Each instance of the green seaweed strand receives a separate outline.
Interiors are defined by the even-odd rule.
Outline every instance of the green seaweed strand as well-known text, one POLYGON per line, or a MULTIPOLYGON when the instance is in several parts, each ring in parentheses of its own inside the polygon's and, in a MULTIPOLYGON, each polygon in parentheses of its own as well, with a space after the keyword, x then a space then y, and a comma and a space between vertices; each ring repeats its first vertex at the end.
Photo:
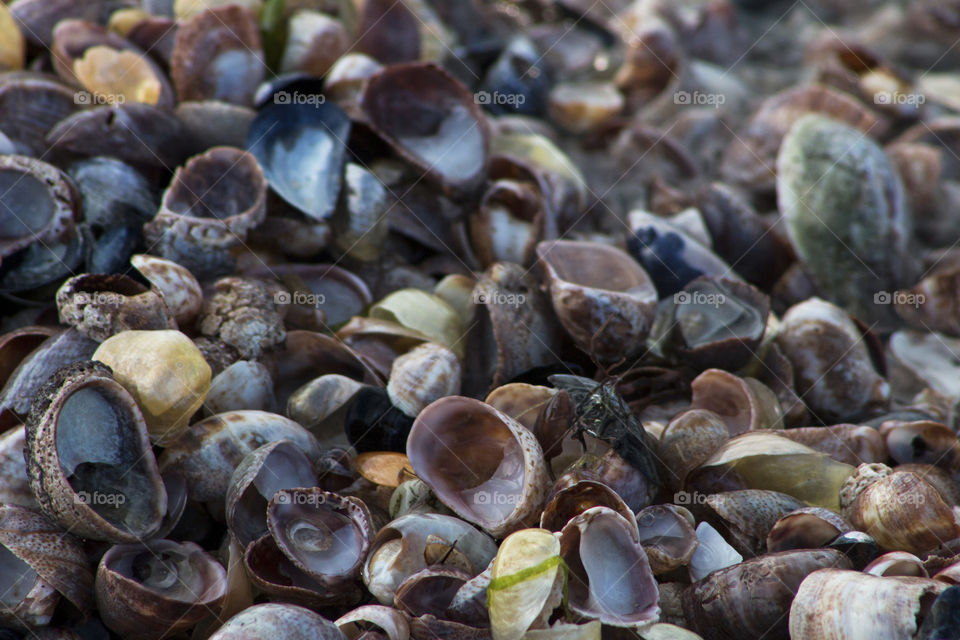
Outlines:
POLYGON ((569 620, 570 614, 568 607, 568 595, 569 567, 560 555, 554 555, 533 566, 523 569, 514 573, 492 579, 487 588, 487 605, 489 610, 491 605, 490 600, 491 593, 509 588, 534 577, 555 567, 559 567, 563 578, 562 595, 562 604, 565 615, 569 620))

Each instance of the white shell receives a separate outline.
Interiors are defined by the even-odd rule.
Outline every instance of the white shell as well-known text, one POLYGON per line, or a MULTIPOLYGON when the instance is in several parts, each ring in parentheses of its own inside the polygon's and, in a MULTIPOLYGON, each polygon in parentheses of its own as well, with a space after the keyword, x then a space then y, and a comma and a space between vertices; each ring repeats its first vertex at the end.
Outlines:
POLYGON ((386 390, 391 402, 408 416, 416 417, 422 409, 432 402, 443 397, 459 394, 463 370, 460 363, 453 351, 437 343, 425 343, 415 347, 394 360, 386 390))
POLYGON ((188 269, 173 261, 146 254, 136 254, 131 257, 130 262, 150 283, 155 290, 159 293, 174 316, 179 326, 188 326, 196 317, 202 308, 203 296, 201 288, 197 280, 188 269))

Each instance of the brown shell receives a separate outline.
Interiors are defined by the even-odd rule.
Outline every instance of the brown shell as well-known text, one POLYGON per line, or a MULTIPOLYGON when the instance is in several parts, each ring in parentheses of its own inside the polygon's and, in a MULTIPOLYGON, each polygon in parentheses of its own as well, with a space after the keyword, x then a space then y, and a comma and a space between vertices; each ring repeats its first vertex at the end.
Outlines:
POLYGON ((132 330, 147 330, 176 329, 177 325, 173 315, 166 305, 162 296, 129 277, 121 274, 81 274, 65 281, 57 291, 56 300, 61 322, 74 327, 83 335, 100 342, 121 331, 132 330))
POLYGON ((705 519, 721 532, 729 543, 746 558, 762 554, 766 549, 766 539, 773 526, 780 518, 805 506, 802 502, 788 495, 776 491, 748 489, 746 490, 724 492, 708 495, 705 499, 705 504, 709 509, 705 519))
POLYGON ((853 530, 853 526, 834 512, 820 507, 802 507, 779 518, 770 529, 766 538, 767 552, 775 552, 796 549, 806 549, 823 547, 839 535, 853 530))
POLYGON ((838 461, 855 466, 866 463, 884 462, 887 458, 887 448, 881 435, 877 430, 871 427, 853 424, 840 424, 826 427, 803 427, 783 430, 778 432, 779 435, 827 454, 838 461))
POLYGON ((718 414, 726 424, 731 436, 759 429, 782 429, 782 412, 775 394, 766 386, 751 378, 742 378, 721 369, 708 369, 695 378, 691 385, 692 394, 691 409, 706 409, 718 414))

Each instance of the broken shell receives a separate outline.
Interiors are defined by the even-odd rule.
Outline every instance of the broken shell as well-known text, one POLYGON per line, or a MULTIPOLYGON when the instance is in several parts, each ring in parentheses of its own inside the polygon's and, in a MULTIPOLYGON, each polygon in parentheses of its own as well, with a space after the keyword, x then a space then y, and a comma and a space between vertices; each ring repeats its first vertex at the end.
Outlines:
POLYGON ((828 424, 854 419, 884 408, 889 400, 890 386, 875 369, 861 332, 845 312, 835 305, 817 298, 811 298, 790 308, 784 316, 776 341, 794 366, 797 390, 813 415, 828 424))
POLYGON ((491 579, 487 591, 487 604, 489 609, 491 630, 494 640, 520 640, 531 626, 543 627, 562 596, 557 587, 562 581, 560 551, 560 542, 556 536, 544 529, 525 529, 511 534, 502 542, 492 565, 491 579))
POLYGON ((845 515, 854 527, 871 535, 882 549, 907 551, 919 555, 930 551, 945 542, 960 537, 960 528, 955 519, 951 508, 932 485, 915 473, 891 470, 883 465, 861 465, 842 487, 840 496, 845 515))
POLYGON ((188 542, 179 543, 168 540, 156 540, 134 545, 118 545, 111 548, 102 558, 97 570, 96 587, 98 611, 107 627, 126 638, 137 639, 157 639, 172 633, 190 628, 217 610, 227 591, 227 575, 225 569, 211 556, 194 543, 188 542))
POLYGON ((49 624, 61 594, 86 615, 93 607, 93 575, 88 566, 86 556, 80 540, 65 532, 41 514, 20 506, 5 504, 0 506, 0 587, 3 595, 0 599, 0 622, 18 627, 39 627, 49 624))
POLYGON ((387 640, 409 640, 410 631, 406 615, 396 609, 379 605, 366 605, 357 608, 343 615, 334 622, 338 628, 347 636, 348 640, 355 640, 369 637, 364 633, 375 630, 383 631, 387 640))
POLYGON ((789 630, 791 638, 815 638, 825 640, 895 640, 914 637, 925 609, 925 604, 949 586, 930 579, 906 577, 889 577, 881 578, 854 571, 826 568, 811 574, 801 583, 791 606, 789 618, 789 630), (858 615, 850 615, 854 610, 858 615))
POLYGON ((286 412, 289 417, 304 426, 323 442, 334 442, 343 439, 346 413, 353 397, 364 385, 360 382, 341 374, 326 374, 309 382, 294 392, 288 400, 286 412))
POLYGON ((246 455, 233 473, 226 496, 226 520, 230 531, 244 550, 252 542, 268 533, 267 518, 267 505, 278 490, 314 486, 317 480, 311 462, 300 448, 288 440, 278 440, 264 445, 246 455))
POLYGON ((568 131, 581 134, 599 129, 608 124, 620 114, 625 104, 624 98, 613 83, 601 82, 589 83, 562 83, 557 85, 550 91, 548 109, 550 117, 553 121, 568 131))
POLYGON ((669 504, 647 506, 636 514, 640 541, 646 553, 652 570, 655 575, 667 573, 689 563, 699 544, 697 536, 692 524, 692 515, 684 508, 669 504))
POLYGON ((696 548, 689 562, 689 580, 697 582, 715 571, 741 563, 744 558, 706 521, 699 523, 695 531, 698 543, 696 548))
POLYGON ((55 167, 32 157, 14 155, 0 156, 0 204, 4 213, 0 219, 0 256, 6 257, 34 242, 53 243, 73 233, 77 205, 74 192, 64 174, 55 167))
POLYGON ((881 424, 879 429, 880 435, 884 437, 889 455, 897 464, 925 463, 934 465, 952 473, 960 469, 960 444, 955 433, 943 424, 931 421, 906 422, 897 420, 890 420, 881 424))
POLYGON ((804 507, 782 516, 770 529, 766 537, 767 552, 775 552, 793 549, 810 549, 823 547, 841 535, 854 529, 852 525, 832 511, 818 507, 804 507))
POLYGON ((282 439, 288 439, 305 453, 310 460, 314 460, 320 456, 320 448, 315 438, 300 425, 280 415, 254 410, 244 410, 218 414, 191 425, 179 438, 168 445, 158 460, 164 473, 178 472, 186 478, 190 491, 190 499, 202 502, 223 502, 233 473, 247 454, 265 444, 282 439))
POLYGON ((408 288, 395 291, 372 306, 369 312, 370 318, 394 322, 414 330, 451 349, 461 358, 464 354, 465 348, 462 324, 458 315, 449 305, 437 296, 417 289, 408 288))
POLYGON ((865 463, 884 462, 888 456, 887 447, 880 432, 873 427, 849 424, 840 424, 827 427, 803 427, 787 429, 777 432, 778 435, 803 444, 828 455, 837 461, 856 466, 865 463))
POLYGON ((423 343, 395 359, 392 365, 386 391, 393 405, 411 417, 416 417, 425 406, 443 397, 456 395, 460 392, 461 372, 460 363, 455 353, 442 345, 435 343, 423 343))
POLYGON ((168 443, 185 431, 192 416, 202 405, 210 386, 211 369, 194 343, 179 331, 164 330, 160 331, 124 331, 109 338, 101 344, 93 354, 92 359, 102 362, 112 369, 114 378, 133 395, 142 411, 152 439, 159 443, 168 443))
MULTIPOLYGON (((340 496, 315 487, 278 490, 269 501, 267 509, 267 524, 277 546, 294 566, 312 579, 324 590, 334 592, 358 580, 366 556, 375 533, 370 512, 363 502, 356 498, 340 496)), ((332 593, 335 599, 340 594, 332 593)))
POLYGON ((253 360, 261 357, 264 352, 281 344, 287 336, 283 323, 282 306, 288 299, 269 284, 256 279, 228 276, 214 281, 211 293, 205 299, 198 325, 202 334, 216 338, 237 350, 241 357, 253 360))
POLYGON ((705 519, 712 524, 737 551, 747 558, 761 554, 766 548, 766 539, 773 526, 781 517, 804 507, 803 503, 791 496, 775 491, 746 489, 748 490, 721 492, 706 496, 704 502, 708 509, 705 519))
POLYGON ((203 296, 199 283, 189 270, 175 262, 147 254, 138 254, 130 257, 130 263, 151 285, 160 295, 179 325, 188 327, 199 313, 203 302, 203 296))
POLYGON ((475 188, 483 176, 488 153, 488 132, 485 117, 469 90, 438 66, 431 64, 409 63, 388 66, 369 78, 360 100, 360 106, 366 119, 377 133, 403 157, 425 172, 428 177, 448 189, 465 192, 475 188))
POLYGON ((265 71, 261 36, 256 18, 252 12, 244 7, 230 5, 206 10, 180 23, 176 37, 170 67, 170 75, 180 101, 213 99, 243 105, 250 105, 257 87, 263 79, 265 71))
POLYGON ((37 394, 26 425, 27 441, 26 455, 32 490, 43 511, 71 531, 88 538, 118 542, 135 542, 153 535, 160 529, 167 506, 167 495, 151 450, 145 422, 134 398, 111 374, 107 366, 96 361, 73 364, 59 370, 37 394))
POLYGON ((446 612, 456 594, 469 580, 471 576, 465 571, 454 566, 445 566, 441 564, 428 567, 410 576, 399 585, 394 600, 396 606, 402 611, 412 616, 435 615, 446 618, 446 612))
POLYGON ((163 196, 160 209, 155 217, 143 227, 144 237, 161 255, 182 265, 201 276, 218 274, 232 259, 224 253, 245 240, 249 230, 262 222, 266 214, 266 181, 257 161, 250 153, 232 147, 216 147, 190 159, 184 166, 178 168, 163 196), (214 256, 197 256, 204 252, 214 256))
POLYGON ((788 551, 761 556, 715 572, 692 585, 683 595, 684 611, 693 628, 707 640, 717 640, 729 637, 767 637, 779 640, 812 636, 790 636, 787 615, 797 589, 807 576, 820 569, 838 567, 849 568, 849 562, 837 550, 812 550, 788 551))
POLYGON ((537 244, 537 255, 547 278, 554 309, 561 323, 581 350, 604 361, 616 360, 633 354, 642 346, 650 329, 657 298, 657 291, 644 269, 624 252, 610 246, 593 243, 556 240, 537 244))
POLYGON ((358 260, 369 262, 376 260, 381 256, 389 231, 387 214, 393 206, 389 198, 387 190, 378 176, 357 164, 348 162, 345 169, 343 179, 346 190, 340 205, 331 218, 331 223, 334 233, 334 243, 342 253, 358 260))
POLYGON ((549 482, 542 451, 533 434, 511 418, 478 400, 459 396, 449 396, 434 402, 420 412, 409 434, 406 452, 418 477, 428 484, 440 500, 460 516, 481 526, 495 536, 501 536, 534 520, 542 507, 549 482))
POLYGON ((722 419, 725 423, 731 436, 762 429, 782 429, 782 410, 775 395, 768 387, 751 378, 742 378, 721 369, 708 369, 695 378, 691 384, 692 397, 691 410, 709 410, 722 419))
POLYGON ((497 545, 491 538, 460 519, 450 516, 431 513, 413 513, 395 519, 379 531, 372 543, 364 564, 362 576, 367 588, 381 603, 392 605, 397 587, 407 578, 448 554, 458 560, 457 566, 470 569, 469 573, 478 574, 492 561, 497 552, 497 545))
POLYGON ((887 326, 896 322, 891 305, 879 303, 873 297, 898 289, 912 279, 910 257, 906 245, 912 225, 901 180, 883 150, 859 130, 822 116, 808 115, 798 120, 784 139, 777 160, 777 188, 779 205, 795 250, 820 292, 858 317, 887 326))
POLYGON ((657 453, 661 459, 670 485, 679 488, 689 472, 701 465, 722 445, 730 438, 729 428, 721 416, 705 409, 693 409, 680 413, 669 422, 661 435, 657 453))
MULTIPOLYGON (((155 64, 143 55, 131 50, 120 50, 105 43, 86 47, 82 54, 78 51, 72 59, 72 73, 84 88, 100 100, 123 102, 139 102, 156 105, 162 101, 168 107, 173 101, 172 91, 169 86, 164 87, 163 75, 155 64)), ((56 41, 60 32, 70 22, 61 22, 55 30, 55 49, 59 48, 56 41)))
POLYGON ((408 479, 416 478, 409 462, 407 456, 401 453, 393 452, 365 452, 357 455, 355 462, 359 474, 369 481, 380 486, 395 488, 408 479))
POLYGON ((929 577, 920 558, 910 553, 899 551, 894 551, 882 555, 871 562, 863 569, 864 573, 881 577, 890 576, 908 576, 924 578, 929 577))
POLYGON ((826 455, 765 430, 746 433, 733 438, 720 447, 709 460, 688 475, 685 483, 686 491, 696 490, 708 494, 723 489, 766 489, 788 494, 813 506, 820 506, 839 511, 839 488, 857 470, 853 467, 836 461, 826 455))
POLYGON ((249 607, 231 618, 211 636, 209 640, 248 640, 252 637, 263 638, 271 638, 275 640, 346 640, 346 636, 331 622, 309 609, 289 604, 267 603, 249 607))
POLYGON ((82 334, 101 343, 114 335, 129 330, 151 330, 176 329, 176 322, 160 295, 127 276, 116 274, 81 274, 65 281, 57 291, 56 298, 60 321, 75 328, 82 334))
POLYGON ((645 551, 639 542, 636 523, 605 507, 600 506, 589 509, 567 522, 560 535, 561 556, 570 570, 569 593, 569 609, 582 616, 597 619, 606 624, 619 627, 630 627, 642 623, 657 621, 659 616, 658 591, 645 551))
POLYGON ((555 388, 518 382, 498 386, 491 391, 483 401, 514 419, 528 429, 534 431, 541 413, 546 410, 546 405, 558 392, 555 388))
POLYGON ((276 403, 273 393, 273 380, 269 370, 265 365, 257 361, 240 360, 227 367, 212 379, 209 390, 204 402, 203 410, 208 416, 234 410, 248 409, 274 411, 276 403))
MULTIPOLYGON (((591 480, 580 480, 556 491, 548 501, 544 508, 540 518, 540 524, 542 528, 551 531, 560 531, 570 519, 588 509, 597 506, 605 506, 619 513, 626 518, 633 518, 633 513, 629 507, 615 491, 605 484, 591 480)), ((562 479, 558 484, 566 484, 562 479)))

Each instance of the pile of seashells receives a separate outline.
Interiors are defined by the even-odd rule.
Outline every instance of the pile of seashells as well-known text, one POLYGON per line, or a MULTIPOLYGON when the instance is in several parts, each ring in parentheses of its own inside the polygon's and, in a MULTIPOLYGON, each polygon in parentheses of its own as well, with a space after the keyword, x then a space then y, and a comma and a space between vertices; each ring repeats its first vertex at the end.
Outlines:
POLYGON ((0 0, 0 639, 537 640, 940 640, 960 638, 960 48, 960 2, 814 0, 0 0))

